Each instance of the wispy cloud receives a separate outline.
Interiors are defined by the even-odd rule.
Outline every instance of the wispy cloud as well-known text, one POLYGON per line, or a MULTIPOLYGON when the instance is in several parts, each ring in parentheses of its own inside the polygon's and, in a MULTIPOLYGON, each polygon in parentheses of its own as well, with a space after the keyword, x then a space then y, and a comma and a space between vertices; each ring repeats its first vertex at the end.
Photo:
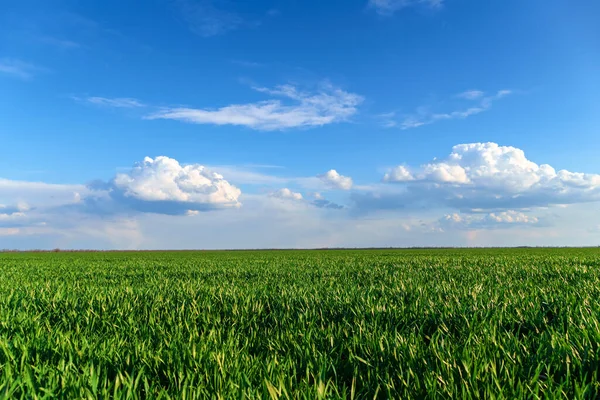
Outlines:
POLYGON ((245 67, 252 68, 258 68, 263 67, 266 65, 262 63, 245 60, 231 60, 232 63, 235 64, 245 67))
POLYGON ((177 0, 177 4, 183 17, 187 23, 191 31, 198 35, 205 37, 209 37, 219 35, 238 28, 245 23, 243 18, 235 12, 230 11, 218 6, 216 2, 211 0, 177 0))
POLYGON ((93 96, 89 97, 73 97, 73 99, 80 102, 92 104, 97 106, 117 108, 134 108, 145 107, 145 105, 136 99, 132 98, 110 98, 102 97, 93 96))
POLYGON ((49 36, 45 36, 40 38, 40 41, 47 44, 57 47, 65 49, 71 49, 78 48, 82 47, 80 43, 71 40, 63 39, 58 38, 49 36))
POLYGON ((440 113, 432 112, 429 107, 419 107, 415 114, 405 115, 399 115, 395 112, 384 113, 379 115, 382 125, 387 128, 398 127, 404 130, 431 124, 439 121, 457 119, 464 119, 481 113, 489 110, 494 102, 513 93, 511 90, 501 90, 492 95, 486 96, 484 92, 477 90, 470 90, 457 94, 455 97, 469 102, 469 105, 461 109, 440 113))
POLYGON ((368 6, 375 9, 378 14, 383 15, 391 15, 398 11, 408 7, 415 6, 422 6, 433 9, 438 9, 443 6, 444 0, 368 0, 368 6))
POLYGON ((477 90, 467 90, 467 91, 457 94, 456 97, 469 100, 475 100, 483 97, 485 93, 483 91, 477 90))
POLYGON ((40 72, 45 71, 45 68, 40 67, 30 63, 24 62, 20 60, 11 58, 0 58, 0 74, 4 74, 23 79, 31 79, 35 75, 40 72))
POLYGON ((172 108, 164 108, 155 113, 148 115, 146 119, 169 119, 198 124, 233 125, 244 126, 258 130, 280 130, 290 128, 321 126, 338 122, 346 121, 357 112, 358 105, 363 101, 362 97, 356 94, 350 93, 326 83, 321 85, 317 91, 311 93, 302 91, 291 85, 284 85, 278 86, 273 89, 258 87, 253 89, 271 96, 287 99, 290 104, 285 104, 279 99, 271 99, 255 103, 235 104, 216 109, 172 108))

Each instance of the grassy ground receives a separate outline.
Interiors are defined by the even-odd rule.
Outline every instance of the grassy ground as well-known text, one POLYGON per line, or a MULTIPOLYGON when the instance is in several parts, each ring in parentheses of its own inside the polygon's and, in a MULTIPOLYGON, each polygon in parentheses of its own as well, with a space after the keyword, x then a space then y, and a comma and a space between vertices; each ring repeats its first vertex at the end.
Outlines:
POLYGON ((230 398, 595 398, 600 392, 600 249, 496 249, 492 250, 386 250, 103 253, 8 253, 0 255, 0 397, 135 398, 143 397, 230 398))

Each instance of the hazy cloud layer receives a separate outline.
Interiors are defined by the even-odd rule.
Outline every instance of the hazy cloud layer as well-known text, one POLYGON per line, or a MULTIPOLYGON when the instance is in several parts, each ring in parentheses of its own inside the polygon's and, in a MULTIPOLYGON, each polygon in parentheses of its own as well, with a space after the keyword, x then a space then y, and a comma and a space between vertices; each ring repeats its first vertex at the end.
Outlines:
MULTIPOLYGON (((4 247, 17 247, 172 248, 289 247, 455 245, 504 245, 559 244, 589 244, 600 223, 593 206, 585 204, 600 200, 600 175, 558 171, 548 165, 539 165, 527 159, 522 149, 492 143, 473 143, 454 146, 449 156, 417 167, 405 165, 391 169, 379 184, 353 185, 349 195, 350 205, 343 205, 347 191, 330 192, 337 197, 332 202, 310 186, 326 185, 319 178, 278 178, 253 172, 247 175, 237 166, 238 179, 276 186, 269 192, 244 193, 218 173, 198 164, 182 165, 176 160, 166 157, 146 158, 125 173, 119 173, 112 180, 92 182, 88 185, 61 185, 0 179, 0 233, 4 247), (315 179, 303 186, 303 179, 315 179)), ((329 174, 333 184, 339 185, 341 175, 329 174)))

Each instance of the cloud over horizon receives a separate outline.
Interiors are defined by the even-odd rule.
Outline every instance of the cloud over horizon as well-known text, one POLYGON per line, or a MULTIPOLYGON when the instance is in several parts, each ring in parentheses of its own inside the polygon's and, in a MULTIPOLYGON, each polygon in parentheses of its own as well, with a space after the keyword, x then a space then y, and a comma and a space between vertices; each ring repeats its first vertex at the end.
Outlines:
POLYGON ((355 194, 354 198, 359 208, 377 208, 390 209, 420 206, 425 207, 448 207, 464 211, 485 209, 496 210, 521 209, 600 201, 600 175, 572 172, 565 170, 557 171, 547 163, 539 165, 527 159, 522 149, 487 142, 455 145, 447 158, 412 168, 402 165, 391 169, 383 176, 383 182, 399 185, 397 189, 379 193, 369 193, 355 194))
MULTIPOLYGON (((600 201, 600 175, 557 170, 546 164, 537 164, 527 158, 521 149, 490 143, 470 143, 455 145, 448 156, 416 167, 404 164, 389 170, 380 184, 354 185, 333 169, 321 175, 322 185, 339 190, 331 193, 335 200, 326 199, 318 192, 301 193, 296 187, 307 189, 320 182, 319 178, 279 178, 266 175, 246 174, 238 168, 238 179, 276 187, 268 192, 262 190, 243 192, 220 174, 200 164, 181 165, 177 160, 165 156, 147 157, 127 171, 119 173, 107 181, 95 181, 86 186, 0 180, 0 235, 4 238, 28 237, 49 240, 64 247, 74 243, 89 243, 94 240, 118 248, 139 248, 147 237, 156 238, 161 232, 142 232, 139 222, 159 219, 174 226, 184 224, 190 228, 195 222, 197 229, 220 229, 224 239, 226 226, 234 232, 247 231, 246 223, 264 220, 281 235, 291 235, 300 243, 319 245, 319 241, 344 245, 360 243, 357 232, 370 232, 371 237, 363 245, 394 243, 394 235, 417 235, 420 241, 409 243, 425 245, 433 238, 440 245, 469 243, 470 238, 477 238, 480 244, 493 237, 472 232, 512 230, 517 235, 542 241, 543 234, 534 234, 529 229, 554 234, 557 224, 565 225, 587 203, 600 201), (313 241, 301 236, 310 232, 321 237, 313 241), (313 179, 318 181, 302 186, 303 179, 313 179), (127 241, 128 245, 120 245, 116 238, 127 241), (385 225, 386 234, 376 232, 385 225), (295 186, 280 187, 287 182, 295 186), (345 197, 349 205, 343 205, 345 197)), ((580 230, 590 235, 600 223, 599 218, 592 218, 580 230)), ((292 243, 277 240, 274 232, 271 243, 292 243)), ((235 243, 258 243, 237 238, 235 243)))
POLYGON ((177 160, 164 156, 160 156, 155 158, 147 157, 141 162, 136 164, 128 173, 119 173, 109 182, 96 182, 89 186, 100 193, 83 200, 88 206, 104 212, 128 210, 173 215, 188 215, 190 211, 207 211, 225 208, 237 208, 241 206, 239 200, 241 190, 227 182, 222 175, 209 170, 204 166, 197 164, 181 166, 177 160), (108 199, 112 200, 109 204, 105 204, 108 199))

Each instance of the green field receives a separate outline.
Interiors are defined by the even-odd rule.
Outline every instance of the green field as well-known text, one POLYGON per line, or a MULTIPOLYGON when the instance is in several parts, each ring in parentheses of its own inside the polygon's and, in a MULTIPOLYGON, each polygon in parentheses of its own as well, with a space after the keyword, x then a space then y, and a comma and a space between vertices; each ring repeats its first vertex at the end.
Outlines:
POLYGON ((600 393, 600 249, 480 249, 474 250, 371 250, 98 253, 5 253, 0 255, 0 397, 19 398, 168 398, 358 398, 597 398, 600 393))

